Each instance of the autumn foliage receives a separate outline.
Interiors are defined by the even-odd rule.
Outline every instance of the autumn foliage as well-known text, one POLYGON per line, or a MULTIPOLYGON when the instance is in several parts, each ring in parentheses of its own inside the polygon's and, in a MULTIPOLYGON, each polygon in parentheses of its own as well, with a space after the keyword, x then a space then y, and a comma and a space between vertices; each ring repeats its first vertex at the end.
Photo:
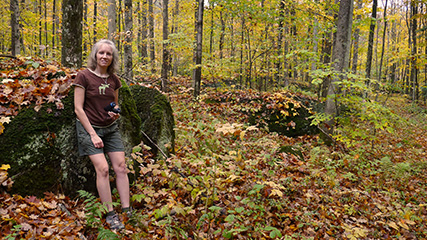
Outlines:
MULTIPOLYGON (((242 108, 257 107, 233 101, 207 101, 214 99, 220 99, 229 94, 249 100, 259 94, 248 91, 222 90, 205 88, 200 100, 193 100, 188 79, 178 78, 172 80, 170 98, 175 115, 177 137, 174 155, 166 159, 153 160, 148 147, 142 144, 135 147, 127 161, 137 161, 141 167, 130 169, 141 174, 132 185, 132 200, 135 213, 131 219, 121 216, 126 222, 126 229, 120 232, 111 232, 116 239, 395 239, 422 239, 427 237, 425 223, 427 219, 425 146, 427 129, 423 125, 426 111, 423 106, 408 103, 406 99, 393 97, 388 107, 404 119, 396 124, 395 133, 376 131, 376 141, 359 141, 349 146, 339 142, 331 147, 326 146, 316 134, 291 138, 270 132, 264 126, 248 125, 248 116, 242 113, 242 108)), ((108 230, 103 219, 90 214, 87 198, 70 199, 59 193, 48 193, 41 199, 30 196, 8 195, 6 187, 10 182, 6 166, 1 166, 0 177, 3 191, 0 197, 0 237, 5 238, 42 239, 95 239, 108 230), (100 226, 90 225, 88 221, 97 219, 100 226)), ((0 89, 1 113, 2 119, 11 118, 30 103, 41 104, 54 101, 60 109, 60 100, 67 90, 74 72, 54 64, 29 59, 3 61, 1 67, 2 84, 0 89)), ((288 102, 284 97, 270 93, 261 93, 264 99, 282 99, 274 104, 283 110, 288 102)), ((369 127, 356 121, 350 124, 353 130, 369 127)))

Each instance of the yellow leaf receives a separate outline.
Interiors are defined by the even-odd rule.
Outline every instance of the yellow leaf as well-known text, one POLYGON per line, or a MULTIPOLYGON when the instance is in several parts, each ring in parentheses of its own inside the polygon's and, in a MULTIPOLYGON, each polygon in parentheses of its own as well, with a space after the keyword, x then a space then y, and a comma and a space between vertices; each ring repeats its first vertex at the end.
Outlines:
POLYGON ((269 196, 273 196, 276 195, 280 197, 284 196, 283 195, 283 194, 280 190, 276 189, 272 189, 272 190, 269 196))
POLYGON ((6 123, 10 123, 11 119, 10 121, 10 117, 5 117, 3 115, 0 119, 0 123, 3 123, 1 124, 6 123))
POLYGON ((1 165, 0 170, 4 170, 7 171, 10 167, 10 165, 8 164, 2 164, 2 167, 1 165))
POLYGON ((390 222, 389 224, 388 222, 388 226, 389 226, 397 230, 399 230, 399 226, 394 222, 390 222))
POLYGON ((409 226, 401 220, 398 222, 398 225, 407 230, 409 230, 409 226))
POLYGON ((405 219, 405 222, 410 225, 415 225, 416 223, 414 221, 407 219, 405 219))
POLYGON ((240 134, 240 138, 243 142, 244 138, 246 131, 241 131, 240 134))

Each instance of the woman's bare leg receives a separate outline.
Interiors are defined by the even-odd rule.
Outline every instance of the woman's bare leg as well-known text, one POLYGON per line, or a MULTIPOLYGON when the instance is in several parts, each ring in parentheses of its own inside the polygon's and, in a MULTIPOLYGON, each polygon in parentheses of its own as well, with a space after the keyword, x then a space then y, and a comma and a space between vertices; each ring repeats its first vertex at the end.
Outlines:
POLYGON ((130 205, 130 196, 129 183, 128 174, 129 170, 127 168, 125 160, 125 156, 124 152, 109 152, 111 153, 107 153, 109 157, 116 175, 116 186, 120 197, 122 208, 128 208, 130 205))

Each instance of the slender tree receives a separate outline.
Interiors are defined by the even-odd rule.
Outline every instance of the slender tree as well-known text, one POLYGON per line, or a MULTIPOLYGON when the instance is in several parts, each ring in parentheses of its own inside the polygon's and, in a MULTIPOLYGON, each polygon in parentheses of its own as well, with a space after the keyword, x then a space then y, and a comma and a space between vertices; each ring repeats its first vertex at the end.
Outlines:
POLYGON ((93 42, 95 43, 97 40, 97 18, 98 12, 97 14, 98 9, 97 5, 97 1, 95 0, 93 6, 93 42))
POLYGON ((56 42, 55 42, 57 37, 56 36, 57 32, 58 20, 56 13, 56 0, 53 0, 52 7, 52 37, 51 41, 53 53, 53 55, 51 56, 55 57, 56 55, 56 42))
POLYGON ((202 51, 203 29, 203 22, 204 4, 204 0, 196 0, 196 10, 197 8, 196 15, 196 38, 195 36, 196 48, 194 54, 195 54, 194 59, 194 64, 195 66, 193 72, 193 80, 194 96, 195 98, 199 96, 200 94, 201 87, 202 59, 202 51))
POLYGON ((384 26, 382 40, 382 46, 380 60, 378 76, 378 81, 381 81, 382 73, 382 69, 384 54, 386 38, 387 24, 387 8, 388 0, 386 0, 385 3, 384 11, 383 15, 384 22, 384 26))
POLYGON ((128 80, 132 80, 133 78, 133 62, 132 47, 133 31, 132 4, 132 0, 125 0, 124 3, 125 30, 124 47, 123 45, 124 51, 124 68, 125 74, 124 74, 128 80))
MULTIPOLYGON (((333 57, 333 66, 334 70, 341 73, 341 79, 347 70, 349 61, 350 50, 351 36, 352 23, 353 11, 353 0, 341 0, 338 15, 337 23, 336 40, 334 45, 332 59, 333 57)), ((340 92, 335 82, 340 79, 333 78, 329 86, 328 91, 328 96, 326 102, 325 112, 330 118, 330 120, 326 121, 325 125, 320 127, 329 134, 333 131, 335 122, 334 118, 338 115, 337 100, 336 96, 340 92)))
POLYGON ((278 21, 279 19, 278 27, 277 46, 277 53, 276 53, 278 57, 276 63, 276 72, 275 76, 277 84, 281 84, 282 77, 282 70, 281 57, 283 53, 282 45, 283 43, 284 31, 285 11, 285 2, 284 0, 280 0, 279 9, 279 16, 278 21))
POLYGON ((169 16, 168 9, 169 1, 167 0, 163 0, 163 57, 162 61, 161 78, 161 90, 165 92, 168 92, 168 77, 171 66, 170 59, 170 54, 168 41, 169 35, 169 19, 168 14, 169 16))
MULTIPOLYGON (((377 8, 378 2, 377 0, 373 0, 372 7, 372 12, 370 28, 369 35, 368 44, 368 48, 366 66, 366 78, 368 78, 368 80, 371 76, 372 60, 373 56, 373 52, 374 40, 375 30, 377 18, 377 8)), ((369 84, 369 79, 368 82, 369 84)))
MULTIPOLYGON (((357 27, 354 32, 353 47, 352 69, 353 74, 354 73, 357 73, 359 47, 360 32, 360 28, 358 27, 357 27)), ((361 0, 357 0, 357 9, 362 9, 363 3, 363 1, 361 0)), ((356 18, 357 23, 359 23, 361 21, 361 17, 363 17, 359 14, 356 18)))
POLYGON ((116 5, 115 0, 107 0, 108 6, 107 10, 108 12, 108 39, 115 41, 115 35, 117 30, 116 19, 116 5))
POLYGON ((82 23, 81 25, 83 14, 83 0, 63 0, 62 7, 62 51, 61 62, 64 67, 73 67, 78 68, 82 67, 82 23))
POLYGON ((151 70, 153 74, 155 71, 155 55, 154 36, 155 36, 154 31, 154 17, 153 0, 148 0, 148 13, 149 31, 149 37, 150 45, 149 43, 150 51, 150 56, 151 70))
POLYGON ((19 55, 21 47, 20 46, 20 32, 19 27, 20 17, 19 4, 18 0, 10 0, 11 21, 11 49, 11 54, 14 56, 19 55))
POLYGON ((148 56, 147 47, 147 1, 143 0, 141 4, 138 0, 138 21, 139 25, 138 36, 138 47, 139 57, 140 57, 143 64, 146 64, 148 56), (141 7, 139 6, 142 5, 141 7))
MULTIPOLYGON (((178 32, 178 22, 179 8, 180 4, 179 0, 175 0, 175 6, 173 12, 173 18, 172 22, 171 33, 173 34, 178 32)), ((179 58, 179 54, 176 52, 174 52, 170 54, 172 55, 173 53, 173 58, 171 61, 173 62, 170 64, 173 64, 172 71, 173 76, 176 76, 178 72, 179 58)))
POLYGON ((417 58, 418 60, 417 53, 417 22, 418 6, 417 1, 413 0, 411 0, 411 36, 412 40, 411 51, 411 66, 410 79, 412 87, 411 90, 411 96, 413 101, 418 100, 419 91, 418 90, 419 86, 418 81, 418 75, 417 58))

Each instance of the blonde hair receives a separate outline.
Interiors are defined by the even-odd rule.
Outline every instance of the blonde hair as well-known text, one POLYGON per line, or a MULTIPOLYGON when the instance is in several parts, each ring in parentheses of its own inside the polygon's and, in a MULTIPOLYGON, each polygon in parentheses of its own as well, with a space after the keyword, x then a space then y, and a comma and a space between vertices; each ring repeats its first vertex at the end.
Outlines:
POLYGON ((87 62, 88 68, 92 70, 95 70, 97 66, 97 62, 96 55, 102 45, 105 44, 109 45, 112 49, 113 57, 111 64, 108 66, 107 70, 108 74, 112 75, 113 74, 118 71, 119 66, 118 57, 118 51, 115 45, 112 41, 106 39, 102 39, 97 42, 93 45, 91 53, 89 55, 87 62))

